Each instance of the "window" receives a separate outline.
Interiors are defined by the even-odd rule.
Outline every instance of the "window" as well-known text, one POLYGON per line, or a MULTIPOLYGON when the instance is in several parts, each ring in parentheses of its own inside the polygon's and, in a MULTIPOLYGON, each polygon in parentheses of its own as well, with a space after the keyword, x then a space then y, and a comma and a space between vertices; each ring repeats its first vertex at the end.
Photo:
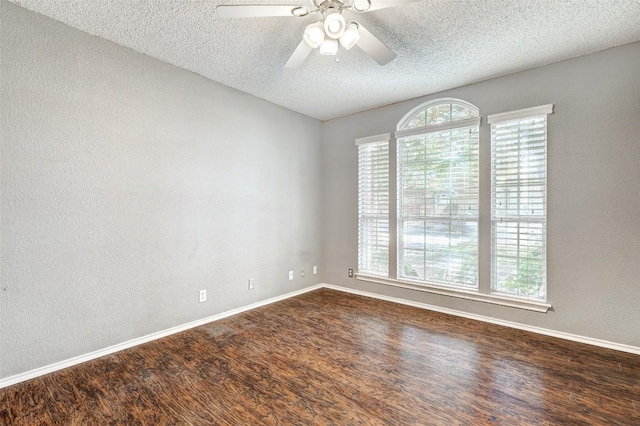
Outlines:
POLYGON ((478 288, 478 217, 479 161, 478 133, 480 120, 477 108, 465 102, 456 100, 440 100, 423 106, 412 112, 402 121, 396 134, 397 142, 397 204, 398 214, 397 277, 403 279, 440 285, 473 288, 478 288))
POLYGON ((389 134, 385 134, 356 140, 358 148, 358 218, 358 271, 381 276, 388 276, 389 268, 389 134))
POLYGON ((387 134, 358 139, 359 240, 358 249, 358 279, 399 287, 540 312, 547 312, 546 255, 547 115, 553 113, 553 104, 487 116, 491 129, 491 140, 480 141, 480 117, 478 108, 459 99, 439 99, 422 105, 409 112, 399 123, 394 140, 387 134), (480 158, 488 165, 485 173, 480 173, 480 158), (396 214, 390 216, 390 207, 396 209, 396 214), (479 235, 487 235, 486 240, 479 241, 479 235))
POLYGON ((552 113, 552 105, 490 116, 492 164, 491 178, 492 262, 492 292, 494 293, 536 300, 546 300, 546 190, 547 114, 552 113))

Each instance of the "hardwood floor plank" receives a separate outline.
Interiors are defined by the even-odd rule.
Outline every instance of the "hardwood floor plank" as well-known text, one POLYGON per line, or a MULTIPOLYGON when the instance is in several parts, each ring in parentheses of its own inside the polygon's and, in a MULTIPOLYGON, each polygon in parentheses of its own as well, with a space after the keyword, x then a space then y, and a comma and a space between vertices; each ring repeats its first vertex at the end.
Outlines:
POLYGON ((165 425, 518 425, 597 424, 640 425, 640 357, 420 309, 323 289, 250 311, 0 390, 0 425, 85 425, 90 424, 165 425))

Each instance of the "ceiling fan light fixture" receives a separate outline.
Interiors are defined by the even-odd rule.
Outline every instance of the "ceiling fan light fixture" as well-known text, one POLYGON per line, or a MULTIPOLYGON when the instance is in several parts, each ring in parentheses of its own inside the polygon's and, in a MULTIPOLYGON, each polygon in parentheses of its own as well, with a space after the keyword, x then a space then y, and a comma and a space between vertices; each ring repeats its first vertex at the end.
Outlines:
POLYGON ((358 29, 358 25, 354 22, 349 22, 346 26, 345 30, 343 34, 339 39, 340 43, 344 48, 348 50, 357 44, 360 38, 360 34, 358 29))
POLYGON ((312 48, 318 48, 322 44, 325 39, 325 33, 323 23, 319 21, 313 24, 307 26, 304 32, 303 38, 306 43, 312 48))
POLYGON ((327 36, 333 39, 337 39, 341 37, 345 30, 346 26, 346 22, 343 16, 339 12, 335 12, 326 16, 324 23, 324 29, 327 36))
POLYGON ((320 46, 320 47, 319 51, 321 55, 327 55, 332 56, 337 54, 338 48, 338 41, 334 39, 325 39, 320 46))

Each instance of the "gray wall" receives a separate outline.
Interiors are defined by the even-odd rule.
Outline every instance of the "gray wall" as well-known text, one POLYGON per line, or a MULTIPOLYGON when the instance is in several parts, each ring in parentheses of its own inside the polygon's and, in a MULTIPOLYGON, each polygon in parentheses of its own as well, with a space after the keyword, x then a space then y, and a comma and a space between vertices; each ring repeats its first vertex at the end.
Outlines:
MULTIPOLYGON (((333 120, 323 123, 323 257, 326 267, 325 282, 491 317, 640 347, 640 42, 594 54, 333 120), (399 120, 412 108, 426 101, 441 97, 451 97, 463 99, 479 107, 482 116, 549 103, 555 104, 555 114, 549 116, 548 199, 548 299, 554 310, 544 314, 374 284, 347 278, 347 268, 357 268, 357 152, 354 142, 355 138, 394 131, 399 120)), ((490 203, 490 127, 484 123, 481 127, 481 206, 488 210, 490 203)), ((481 286, 488 287, 489 274, 490 218, 486 213, 481 216, 481 286)))
POLYGON ((321 282, 321 275, 312 276, 310 267, 321 264, 321 175, 320 171, 321 123, 38 15, 0 0, 1 32, 0 245, 0 378, 9 376, 321 282), (208 289, 208 302, 198 303, 198 290, 208 289), (256 278, 256 290, 247 291, 247 278, 256 278), (288 269, 296 269, 296 279, 288 281, 288 269), (307 271, 305 279, 298 278, 301 266, 307 271))

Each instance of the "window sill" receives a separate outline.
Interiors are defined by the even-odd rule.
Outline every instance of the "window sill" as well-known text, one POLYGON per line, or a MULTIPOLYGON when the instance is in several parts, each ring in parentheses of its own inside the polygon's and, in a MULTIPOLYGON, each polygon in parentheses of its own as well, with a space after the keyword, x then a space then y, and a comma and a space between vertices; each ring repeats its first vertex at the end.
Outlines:
POLYGON ((359 273, 355 275, 358 280, 397 287, 425 292, 452 297, 515 308, 538 312, 545 313, 553 306, 543 302, 539 302, 488 294, 484 294, 473 291, 457 289, 420 283, 419 284, 409 281, 393 279, 359 273))

